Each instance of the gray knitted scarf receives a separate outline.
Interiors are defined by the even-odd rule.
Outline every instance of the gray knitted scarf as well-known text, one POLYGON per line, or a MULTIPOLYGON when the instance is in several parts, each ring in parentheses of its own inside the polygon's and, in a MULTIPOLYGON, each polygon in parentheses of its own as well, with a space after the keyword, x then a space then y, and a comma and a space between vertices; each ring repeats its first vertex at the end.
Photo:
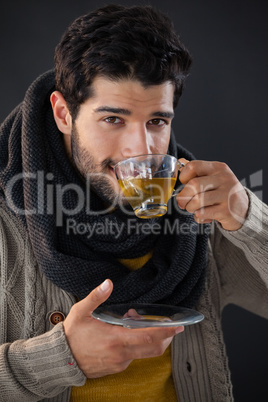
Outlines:
MULTIPOLYGON (((119 209, 107 214, 100 213, 104 208, 104 201, 90 190, 90 211, 85 207, 77 208, 78 193, 86 195, 87 190, 84 180, 79 176, 66 156, 61 135, 58 130, 54 120, 49 100, 49 96, 54 89, 54 71, 49 71, 37 79, 29 88, 22 103, 9 115, 0 128, 0 196, 4 197, 11 210, 26 226, 38 265, 48 279, 61 288, 81 298, 85 297, 91 290, 108 277, 114 282, 114 290, 107 303, 139 302, 144 303, 162 303, 193 307, 200 297, 206 276, 207 254, 207 234, 204 226, 196 224, 192 216, 171 206, 171 213, 157 219, 143 220, 122 213, 119 209), (143 256, 153 249, 153 257, 139 270, 130 271, 118 261, 123 258, 135 258, 143 256), (75 185, 79 192, 68 190, 70 184, 75 185)), ((173 133, 168 152, 172 155, 192 159, 192 155, 182 147, 177 145, 173 133)))

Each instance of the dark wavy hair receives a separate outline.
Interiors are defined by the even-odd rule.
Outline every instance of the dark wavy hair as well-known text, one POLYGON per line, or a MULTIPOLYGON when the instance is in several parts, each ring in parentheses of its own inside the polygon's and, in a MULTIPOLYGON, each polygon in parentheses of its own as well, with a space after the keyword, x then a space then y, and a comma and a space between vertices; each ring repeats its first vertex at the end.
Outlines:
POLYGON ((192 62, 189 52, 181 42, 170 19, 164 14, 150 6, 136 6, 126 7, 118 5, 107 5, 76 19, 69 27, 63 36, 55 51, 55 65, 56 87, 64 96, 73 119, 76 118, 80 105, 92 95, 91 84, 96 76, 102 76, 117 81, 121 79, 137 79, 144 87, 161 84, 167 81, 175 83, 174 100, 174 107, 176 107, 192 62))

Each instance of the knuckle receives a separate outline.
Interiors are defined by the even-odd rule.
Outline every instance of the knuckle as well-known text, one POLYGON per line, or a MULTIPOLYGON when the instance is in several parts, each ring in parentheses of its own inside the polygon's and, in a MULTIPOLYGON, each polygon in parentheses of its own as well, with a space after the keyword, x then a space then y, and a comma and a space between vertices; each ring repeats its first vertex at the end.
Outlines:
POLYGON ((200 194, 196 194, 189 203, 186 207, 186 210, 191 213, 195 213, 202 205, 202 195, 200 194))
POLYGON ((194 214, 194 218, 197 223, 202 223, 207 219, 204 213, 200 213, 200 211, 198 211, 194 214))
POLYGON ((116 365, 113 370, 113 373, 116 374, 117 374, 123 371, 123 368, 122 370, 121 365, 116 365))
POLYGON ((199 206, 201 203, 204 197, 202 193, 198 193, 194 196, 193 200, 196 206, 199 206))
POLYGON ((197 190, 195 189, 199 188, 199 179, 195 177, 196 178, 192 178, 188 184, 190 188, 191 187, 193 190, 197 190))
POLYGON ((151 344, 153 343, 153 339, 151 335, 147 334, 144 334, 143 337, 143 342, 146 344, 151 344))
POLYGON ((197 177, 192 179, 191 179, 189 183, 188 182, 190 193, 190 195, 195 196, 204 190, 202 183, 202 182, 199 177, 198 179, 197 177))
POLYGON ((224 162, 219 162, 219 166, 221 170, 222 171, 226 173, 229 173, 230 171, 230 169, 228 165, 224 162))
POLYGON ((113 365, 116 368, 120 368, 121 366, 124 362, 124 361, 121 357, 121 355, 118 351, 116 355, 114 355, 113 361, 112 359, 113 365))
POLYGON ((114 360, 113 362, 115 367, 117 367, 121 372, 121 368, 124 367, 129 364, 130 358, 130 357, 127 352, 123 349, 120 349, 119 351, 118 349, 114 355, 114 360))
POLYGON ((156 345, 154 352, 155 352, 155 356, 162 356, 165 351, 166 348, 164 344, 163 343, 159 343, 161 344, 156 345))
POLYGON ((123 362, 117 363, 114 368, 114 372, 115 374, 119 373, 123 371, 129 366, 130 362, 129 361, 125 361, 123 362))
POLYGON ((189 162, 188 162, 186 166, 188 170, 192 172, 195 171, 195 161, 191 161, 189 162))
POLYGON ((199 219, 203 219, 205 215, 204 210, 204 208, 201 209, 201 208, 195 211, 195 218, 199 219))
POLYGON ((129 355, 128 351, 124 348, 122 349, 120 349, 120 351, 118 355, 119 361, 118 359, 118 364, 123 364, 129 359, 129 355))
POLYGON ((195 207, 193 202, 192 201, 190 205, 189 203, 186 207, 186 211, 190 213, 190 214, 195 213, 196 208, 195 207))

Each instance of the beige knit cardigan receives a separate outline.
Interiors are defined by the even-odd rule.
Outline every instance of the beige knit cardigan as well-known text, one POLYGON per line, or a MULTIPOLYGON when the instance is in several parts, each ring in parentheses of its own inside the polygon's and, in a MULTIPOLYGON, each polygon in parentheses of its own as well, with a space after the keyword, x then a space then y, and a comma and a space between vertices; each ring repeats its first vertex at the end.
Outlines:
MULTIPOLYGON (((86 379, 76 363, 69 365, 74 359, 65 337, 62 323, 52 326, 49 320, 50 313, 60 311, 66 315, 75 301, 74 297, 51 283, 39 269, 34 257, 27 233, 24 228, 8 210, 4 204, 0 203, 0 357, 0 401, 26 402, 37 401, 68 402, 70 395, 71 387, 83 385, 86 379)), ((173 376, 179 402, 227 402, 233 400, 230 376, 221 326, 221 314, 225 305, 233 303, 268 318, 268 207, 248 191, 250 199, 250 207, 247 219, 242 228, 235 232, 227 232, 217 224, 213 225, 209 244, 208 271, 205 289, 196 307, 206 317, 201 323, 186 327, 184 333, 177 335, 172 342, 172 360, 173 376)))

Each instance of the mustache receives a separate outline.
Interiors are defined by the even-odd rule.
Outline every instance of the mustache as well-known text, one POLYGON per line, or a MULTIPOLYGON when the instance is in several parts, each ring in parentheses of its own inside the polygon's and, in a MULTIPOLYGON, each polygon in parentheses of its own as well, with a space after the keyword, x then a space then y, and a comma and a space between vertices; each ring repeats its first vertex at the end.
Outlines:
POLYGON ((110 158, 107 158, 101 162, 100 167, 102 169, 104 169, 108 167, 114 166, 120 161, 116 161, 110 158))

